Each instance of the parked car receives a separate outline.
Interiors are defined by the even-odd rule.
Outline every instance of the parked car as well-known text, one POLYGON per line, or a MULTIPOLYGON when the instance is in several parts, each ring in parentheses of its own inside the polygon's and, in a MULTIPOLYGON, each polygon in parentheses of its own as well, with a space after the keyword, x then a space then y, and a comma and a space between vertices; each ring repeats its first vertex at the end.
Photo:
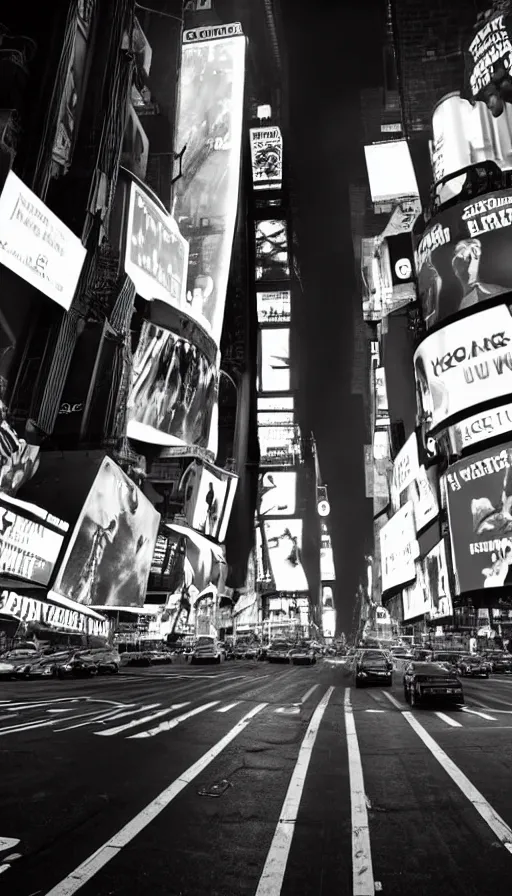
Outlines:
POLYGON ((257 659, 260 648, 258 642, 238 641, 234 647, 234 655, 236 659, 257 659))
POLYGON ((306 645, 293 647, 289 652, 288 656, 291 663, 295 665, 314 665, 317 661, 316 652, 313 647, 306 645))
POLYGON ((512 673, 512 655, 509 654, 503 651, 493 651, 484 653, 485 658, 491 665, 491 669, 493 673, 503 673, 508 674, 512 673))
POLYGON ((432 652, 432 656, 430 662, 444 665, 448 669, 456 673, 461 658, 466 655, 463 650, 439 650, 432 652))
POLYGON ((0 655, 0 676, 13 679, 19 677, 24 677, 32 662, 42 655, 24 648, 18 648, 6 652, 0 655))
POLYGON ((34 656, 31 663, 24 669, 18 669, 17 678, 38 679, 57 677, 59 665, 66 663, 74 655, 75 651, 71 651, 68 649, 58 651, 54 651, 45 654, 34 656))
POLYGON ((98 674, 98 666, 91 657, 87 655, 87 652, 81 651, 74 651, 65 658, 58 661, 56 665, 56 674, 60 680, 70 677, 91 677, 98 674))
POLYGON ((213 636, 200 636, 196 641, 190 656, 191 665, 200 662, 213 662, 219 664, 225 659, 225 653, 219 641, 213 636))
POLYGON ((413 707, 428 701, 445 701, 457 705, 465 704, 462 684, 455 673, 447 670, 442 664, 431 662, 412 662, 405 669, 403 678, 404 698, 413 707))
POLYGON ((355 687, 358 688, 373 683, 392 686, 393 663, 384 650, 367 649, 361 651, 356 657, 353 667, 353 671, 355 687))
POLYGON ((257 656, 258 661, 263 661, 267 659, 268 658, 267 656, 270 645, 266 643, 261 645, 258 654, 258 658, 257 656))
POLYGON ((481 657, 477 655, 467 655, 459 660, 457 668, 457 673, 463 677, 471 677, 476 678, 478 677, 489 678, 489 664, 481 657))
POLYGON ((292 646, 289 642, 282 640, 277 640, 271 643, 267 651, 267 660, 271 663, 288 662, 289 658, 289 654, 292 646))

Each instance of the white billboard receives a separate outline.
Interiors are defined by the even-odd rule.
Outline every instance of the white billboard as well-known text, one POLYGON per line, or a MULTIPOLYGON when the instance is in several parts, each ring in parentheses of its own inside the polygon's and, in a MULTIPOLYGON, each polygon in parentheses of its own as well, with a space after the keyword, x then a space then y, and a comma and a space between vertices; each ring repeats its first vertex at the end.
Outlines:
POLYGON ((272 290, 270 291, 258 291, 256 295, 257 307, 257 316, 259 324, 281 324, 290 322, 291 314, 291 294, 290 290, 272 290))
POLYGON ((452 598, 450 588, 445 543, 441 540, 423 560, 424 577, 426 601, 426 612, 430 614, 430 619, 439 619, 452 616, 453 612, 452 598))
POLYGON ((302 563, 302 538, 303 524, 301 519, 284 519, 280 520, 264 520, 264 532, 271 569, 276 589, 282 591, 308 591, 308 583, 302 563))
POLYGON ((283 168, 282 162, 283 154, 283 141, 280 128, 276 126, 251 128, 249 133, 250 141, 253 186, 255 190, 270 189, 281 189, 283 168))
POLYGON ((260 364, 259 391, 266 392, 286 392, 290 390, 290 330, 286 328, 278 328, 274 329, 261 329, 260 334, 260 343, 261 347, 260 364))
POLYGON ((267 471, 259 475, 259 516, 292 516, 296 509, 296 494, 297 476, 294 471, 277 472, 267 471))
POLYGON ((193 461, 188 467, 183 476, 179 487, 184 491, 183 514, 192 528, 220 542, 224 542, 238 483, 238 476, 208 463, 193 461))
POLYGON ((368 145, 364 147, 365 156, 372 201, 376 203, 385 202, 408 197, 415 197, 419 195, 417 183, 407 140, 397 140, 368 145))
POLYGON ((258 412, 283 411, 293 412, 294 408, 294 397, 284 395, 282 396, 270 396, 272 397, 260 396, 257 399, 257 408, 258 412))
POLYGON ((403 610, 403 619, 406 621, 422 616, 430 606, 427 595, 424 577, 424 571, 421 563, 417 563, 415 568, 416 570, 416 579, 412 584, 405 587, 402 592, 403 610))
POLYGON ((414 510, 412 502, 407 502, 382 528, 379 532, 381 555, 382 590, 387 591, 406 583, 415 577, 415 562, 419 553, 414 520, 414 510))
POLYGON ((453 453, 459 454, 464 450, 482 441, 510 433, 512 429, 512 404, 508 403, 497 408, 470 416, 459 423, 449 427, 450 446, 453 453))
POLYGON ((416 478, 419 472, 419 460, 418 447, 416 433, 413 433, 408 439, 397 455, 393 464, 392 483, 392 493, 398 497, 416 478))
POLYGON ((335 570, 333 552, 331 538, 330 534, 325 523, 321 523, 321 530, 320 565, 320 576, 321 582, 334 581, 336 577, 335 570))
POLYGON ((276 281, 288 279, 290 274, 288 251, 287 221, 283 219, 266 219, 255 222, 255 254, 256 258, 255 275, 257 280, 264 281, 276 281))

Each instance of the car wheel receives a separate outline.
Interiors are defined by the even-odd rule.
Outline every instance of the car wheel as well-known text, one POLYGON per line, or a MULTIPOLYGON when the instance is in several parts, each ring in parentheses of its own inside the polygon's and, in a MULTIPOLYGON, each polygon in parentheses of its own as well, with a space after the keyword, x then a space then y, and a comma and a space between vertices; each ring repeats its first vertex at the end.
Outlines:
POLYGON ((404 694, 404 698, 406 702, 409 702, 409 692, 406 686, 404 686, 403 690, 404 694))
POLYGON ((411 688, 410 693, 410 698, 409 703, 410 701, 411 708, 417 708, 419 704, 419 701, 416 692, 414 688, 411 688))

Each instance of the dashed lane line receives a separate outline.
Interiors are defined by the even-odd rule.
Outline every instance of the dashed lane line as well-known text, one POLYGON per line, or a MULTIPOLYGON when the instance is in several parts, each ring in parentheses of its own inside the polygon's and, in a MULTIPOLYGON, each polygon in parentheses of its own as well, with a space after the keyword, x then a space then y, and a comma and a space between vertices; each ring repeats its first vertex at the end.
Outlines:
POLYGON ((165 721, 154 727, 148 730, 140 732, 134 735, 130 735, 128 739, 139 739, 153 737, 157 735, 171 730, 176 727, 184 721, 205 711, 218 704, 219 701, 212 701, 212 702, 202 705, 170 720, 165 721))
POLYGON ((351 806, 353 896, 374 896, 376 889, 376 883, 374 879, 369 828, 369 823, 362 765, 353 711, 350 696, 350 688, 346 687, 344 697, 344 712, 348 757, 351 806))
POLYGON ((224 707, 222 707, 216 710, 216 712, 221 713, 225 713, 229 711, 239 705, 240 701, 236 701, 224 707))
POLYGON ((141 719, 136 719, 119 726, 102 731, 95 731, 94 734, 98 736, 108 737, 118 734, 135 727, 138 727, 177 710, 189 705, 190 701, 173 704, 151 715, 142 717, 141 719))
POLYGON ((448 716, 444 713, 436 710, 435 715, 448 725, 452 727, 463 727, 461 723, 452 718, 448 716))
POLYGON ((471 709, 466 706, 462 706, 462 711, 469 714, 476 715, 486 720, 493 721, 498 721, 497 719, 487 713, 471 709))

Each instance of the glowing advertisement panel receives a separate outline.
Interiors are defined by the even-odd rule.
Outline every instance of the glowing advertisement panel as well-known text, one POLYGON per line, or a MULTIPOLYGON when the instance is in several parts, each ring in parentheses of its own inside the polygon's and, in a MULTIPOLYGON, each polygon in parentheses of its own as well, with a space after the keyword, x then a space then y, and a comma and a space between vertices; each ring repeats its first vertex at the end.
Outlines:
POLYGON ((418 293, 427 329, 450 316, 512 290, 512 262, 510 254, 510 244, 512 237, 512 189, 482 195, 475 199, 461 202, 437 214, 423 233, 416 247, 415 254, 418 277, 418 293))
POLYGON ((166 446, 196 446, 204 450, 208 449, 213 411, 217 405, 218 385, 218 366, 210 360, 202 348, 153 323, 144 321, 133 363, 133 379, 127 407, 127 437, 151 444, 166 446))
POLYGON ((485 102, 495 118, 503 112, 504 103, 512 101, 510 78, 510 70, 512 66, 512 17, 508 14, 502 14, 492 18, 475 34, 464 53, 465 61, 465 87, 468 97, 472 100, 481 100, 485 102))
POLYGON ((259 291, 256 294, 258 323, 262 324, 289 323, 291 318, 291 292, 288 290, 276 290, 274 291, 259 291))
POLYGON ((372 200, 374 203, 387 202, 404 197, 414 197, 419 195, 417 183, 408 145, 407 140, 389 141, 364 146, 365 157, 372 200))
POLYGON ((5 586, 12 579, 13 583, 23 581, 40 586, 48 585, 63 544, 68 525, 35 505, 0 494, 0 580, 5 586))
POLYGON ((138 183, 131 182, 125 257, 125 271, 134 283, 137 293, 146 300, 160 300, 192 315, 207 330, 211 329, 210 322, 203 316, 201 307, 193 307, 187 299, 187 276, 189 249, 187 241, 183 238, 175 221, 138 183))
POLYGON ((452 452, 459 454, 464 450, 485 440, 493 438, 499 435, 504 435, 512 431, 512 404, 508 403, 495 409, 474 415, 449 428, 450 443, 452 452))
POLYGON ((416 570, 416 580, 410 585, 405 587, 402 592, 403 610, 403 617, 404 621, 410 620, 423 615, 430 606, 427 595, 427 591, 424 578, 424 571, 422 563, 417 563, 415 568, 416 570))
POLYGON ((257 281, 277 281, 289 278, 290 274, 288 252, 287 221, 283 220, 261 220, 255 222, 255 254, 256 260, 255 275, 257 281))
POLYGON ((376 420, 382 425, 388 425, 390 421, 385 370, 383 367, 373 369, 373 379, 375 408, 376 420))
POLYGON ((439 505, 436 476, 436 468, 431 468, 427 471, 424 465, 419 464, 417 438, 414 432, 400 451, 395 460, 391 485, 391 497, 392 507, 395 512, 401 506, 408 502, 413 503, 415 527, 417 534, 439 515, 439 505))
POLYGON ((295 472, 279 472, 267 471, 259 475, 259 496, 258 511, 260 516, 290 516, 296 513, 296 493, 297 477, 295 472))
POLYGON ((258 427, 269 426, 275 426, 292 425, 294 422, 294 410, 288 411, 258 411, 257 417, 258 427))
POLYGON ((270 189, 280 189, 282 184, 283 162, 283 141, 280 128, 276 126, 253 128, 249 130, 253 185, 255 190, 270 189))
POLYGON ((257 408, 258 412, 281 411, 288 411, 293 412, 294 408, 294 396, 275 396, 267 397, 259 396, 257 399, 257 408))
POLYGON ((290 388, 290 329, 278 328, 276 329, 261 329, 260 334, 260 343, 261 347, 260 364, 259 391, 266 392, 287 392, 290 388))
POLYGON ((335 580, 336 576, 335 571, 333 552, 331 538, 330 534, 325 523, 322 523, 321 528, 320 566, 320 578, 322 582, 335 580))
POLYGON ((415 529, 413 507, 412 502, 407 502, 382 528, 379 533, 381 554, 382 591, 386 591, 406 583, 415 577, 415 561, 418 555, 418 548, 415 529))
POLYGON ((470 459, 459 461, 448 468, 445 481, 452 552, 458 593, 469 592, 483 588, 501 587, 512 582, 511 566, 512 562, 512 441, 503 445, 472 455, 470 459))
POLYGON ((425 591, 425 612, 430 614, 431 620, 439 619, 453 615, 452 597, 450 591, 449 578, 445 545, 444 541, 440 541, 427 555, 422 562, 425 591))
POLYGON ((183 38, 175 146, 177 153, 182 153, 181 165, 182 175, 175 182, 174 214, 181 233, 189 245, 187 309, 194 318, 201 321, 216 343, 220 341, 237 211, 240 173, 246 42, 239 24, 227 25, 185 31, 183 38))
POLYGON ((392 484, 392 492, 399 497, 402 492, 415 480, 419 472, 419 463, 418 446, 415 432, 409 438, 401 449, 396 457, 393 465, 392 484))
POLYGON ((512 319, 509 305, 501 304, 481 311, 455 322, 428 336, 422 341, 414 355, 414 363, 418 409, 418 414, 434 428, 443 425, 452 417, 490 399, 509 395, 512 391, 512 355, 510 347, 512 339, 512 319))
POLYGON ((263 465, 268 464, 285 465, 292 464, 299 449, 298 445, 297 430, 295 424, 284 424, 282 425, 274 425, 264 426, 258 425, 258 438, 260 449, 260 463, 263 465))
POLYGON ((281 520, 264 520, 264 535, 266 540, 271 569, 276 589, 284 591, 308 591, 307 579, 302 564, 302 520, 296 519, 285 519, 281 520))
POLYGON ((186 520, 193 529, 219 541, 224 541, 238 482, 237 476, 210 464, 193 461, 185 472, 180 485, 184 492, 184 500, 183 511, 186 520))
POLYGON ((160 522, 160 515, 137 487, 110 458, 106 457, 102 461, 73 531, 52 589, 56 594, 88 606, 140 607, 144 604, 145 594, 160 522))

